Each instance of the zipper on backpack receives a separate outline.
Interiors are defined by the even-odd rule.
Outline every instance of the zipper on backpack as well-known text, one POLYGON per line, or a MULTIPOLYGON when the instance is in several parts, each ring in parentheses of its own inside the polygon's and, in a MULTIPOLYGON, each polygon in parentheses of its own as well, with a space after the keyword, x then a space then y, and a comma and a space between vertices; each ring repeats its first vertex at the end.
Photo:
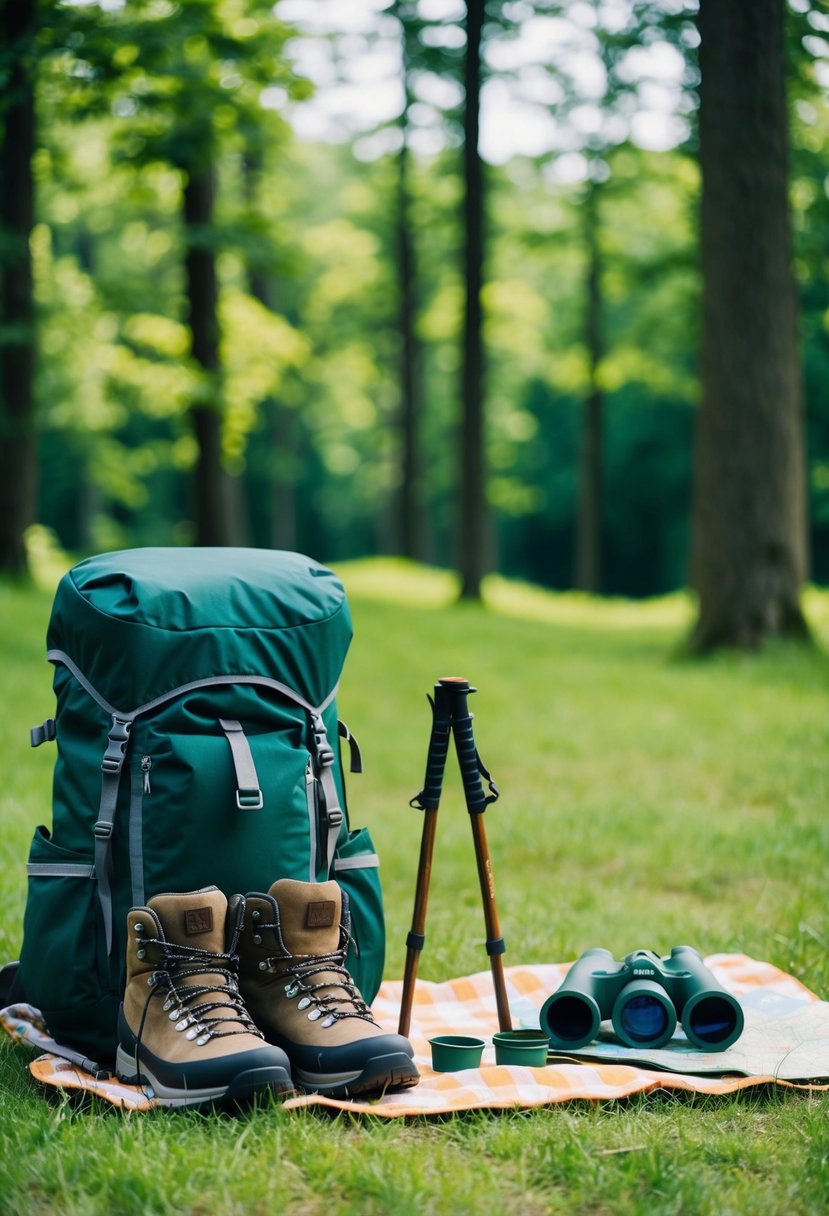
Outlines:
POLYGON ((141 769, 143 773, 143 788, 145 794, 151 794, 150 772, 152 767, 152 760, 150 756, 144 755, 141 760, 141 769))
POLYGON ((320 816, 318 782, 312 760, 309 756, 305 771, 306 800, 309 824, 309 881, 313 882, 317 881, 317 861, 320 854, 320 816))

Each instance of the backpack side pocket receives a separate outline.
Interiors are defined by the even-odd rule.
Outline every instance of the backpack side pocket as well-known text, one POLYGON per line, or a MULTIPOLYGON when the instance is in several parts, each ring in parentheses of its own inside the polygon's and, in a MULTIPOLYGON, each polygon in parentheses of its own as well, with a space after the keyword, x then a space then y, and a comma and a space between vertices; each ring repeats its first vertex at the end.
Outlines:
POLYGON ((51 1036, 87 1053, 91 1058, 104 1062, 115 1052, 116 1019, 119 996, 113 990, 100 917, 92 854, 82 855, 56 845, 45 826, 41 825, 35 830, 27 864, 28 886, 20 961, 20 978, 28 1001, 41 1011, 51 1036))
POLYGON ((361 828, 350 832, 337 849, 331 873, 348 897, 351 914, 351 930, 352 940, 346 960, 346 965, 366 1002, 370 1004, 376 995, 382 980, 385 961, 385 923, 378 857, 367 828, 361 828))

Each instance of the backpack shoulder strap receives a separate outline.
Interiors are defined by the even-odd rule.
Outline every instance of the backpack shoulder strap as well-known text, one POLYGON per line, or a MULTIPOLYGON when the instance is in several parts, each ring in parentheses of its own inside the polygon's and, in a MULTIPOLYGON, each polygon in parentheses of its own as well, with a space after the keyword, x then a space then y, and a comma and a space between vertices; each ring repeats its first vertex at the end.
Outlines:
POLYGON ((322 788, 325 806, 325 816, 327 827, 326 853, 327 859, 327 872, 331 874, 339 832, 344 819, 344 813, 340 806, 334 773, 335 754, 329 742, 324 722, 320 712, 313 711, 311 717, 315 765, 322 788))
POLYGON ((94 858, 99 898, 104 924, 107 955, 111 953, 113 937, 113 923, 111 877, 111 845, 121 777, 133 721, 113 714, 113 723, 107 739, 107 746, 101 765, 102 776, 98 818, 94 825, 94 858))

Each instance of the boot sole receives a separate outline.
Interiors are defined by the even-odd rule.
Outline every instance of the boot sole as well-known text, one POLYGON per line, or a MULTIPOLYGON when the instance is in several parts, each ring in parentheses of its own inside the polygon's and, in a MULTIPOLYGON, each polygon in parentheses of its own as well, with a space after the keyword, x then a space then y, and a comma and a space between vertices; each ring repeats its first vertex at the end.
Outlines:
POLYGON ((384 1093, 401 1091, 415 1086, 421 1077, 411 1058, 404 1052, 378 1056, 370 1060, 361 1071, 337 1074, 313 1073, 302 1069, 292 1060, 292 1073, 297 1084, 307 1092, 316 1092, 332 1097, 350 1097, 368 1094, 378 1095, 384 1093))
POLYGON ((116 1074, 122 1082, 148 1087, 158 1105, 168 1107, 209 1107, 217 1105, 235 1105, 247 1102, 256 1095, 270 1092, 277 1096, 283 1097, 296 1092, 296 1088, 287 1069, 273 1066, 249 1069, 234 1076, 228 1085, 199 1089, 188 1087, 173 1087, 165 1084, 155 1077, 145 1061, 140 1060, 137 1073, 135 1058, 119 1045, 116 1056, 116 1074))

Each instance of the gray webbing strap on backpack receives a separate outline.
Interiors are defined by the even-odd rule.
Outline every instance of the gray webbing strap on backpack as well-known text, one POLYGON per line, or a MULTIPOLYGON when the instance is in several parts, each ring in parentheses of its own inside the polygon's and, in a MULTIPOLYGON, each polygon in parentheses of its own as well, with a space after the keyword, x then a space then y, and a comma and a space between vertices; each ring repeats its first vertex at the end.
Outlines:
POLYGON ((98 819, 94 826, 94 862, 100 903, 104 924, 107 955, 111 954, 113 935, 112 895, 110 881, 111 844, 121 776, 132 725, 132 720, 113 715, 113 724, 108 736, 106 751, 101 765, 102 779, 98 819))
POLYGON ((143 906, 145 901, 143 842, 143 800, 150 774, 142 766, 133 765, 130 777, 129 829, 129 860, 133 906, 143 906))
POLYGON ((347 725, 341 720, 337 720, 338 732, 339 738, 345 740, 349 746, 349 755, 350 759, 349 770, 352 773, 362 773, 363 769, 361 751, 356 739, 351 733, 347 725))
MULTIPOLYGON (((112 1078, 113 1072, 111 1068, 107 1067, 65 1043, 56 1041, 45 1028, 41 1029, 42 1017, 40 1012, 24 999, 5 1006, 2 1012, 14 1019, 15 1025, 14 1037, 28 1046, 68 1061, 97 1080, 107 1080, 112 1078)), ((18 963, 11 963, 2 968, 3 972, 20 967, 18 963)), ((4 1005, 9 991, 4 991, 0 997, 0 1005, 4 1005)))
POLYGON ((56 737, 56 720, 52 718, 48 718, 43 723, 30 729, 30 742, 32 747, 37 748, 45 742, 55 741, 56 737))
POLYGON ((363 871, 369 869, 374 869, 379 868, 379 856, 375 853, 369 854, 360 854, 359 856, 343 858, 335 858, 333 869, 333 873, 347 872, 353 870, 358 870, 363 871))
POLYGON ((27 875, 31 877, 59 877, 89 879, 95 879, 95 866, 83 863, 53 862, 28 862, 26 868, 27 875))
POLYGON ((219 724, 227 739, 230 747, 237 780, 236 803, 239 810, 258 810, 263 808, 263 798, 249 742, 239 721, 235 720, 219 719, 219 724))
POLYGON ((324 722, 320 714, 314 713, 312 718, 315 759, 324 797, 326 818, 328 831, 326 854, 329 874, 333 864, 339 830, 345 817, 339 803, 339 799, 333 773, 334 753, 329 743, 324 722))
POLYGON ((83 1071, 89 1074, 96 1080, 110 1080, 113 1076, 113 1070, 87 1057, 84 1053, 77 1051, 62 1043, 50 1040, 49 1053, 71 1062, 83 1071))

